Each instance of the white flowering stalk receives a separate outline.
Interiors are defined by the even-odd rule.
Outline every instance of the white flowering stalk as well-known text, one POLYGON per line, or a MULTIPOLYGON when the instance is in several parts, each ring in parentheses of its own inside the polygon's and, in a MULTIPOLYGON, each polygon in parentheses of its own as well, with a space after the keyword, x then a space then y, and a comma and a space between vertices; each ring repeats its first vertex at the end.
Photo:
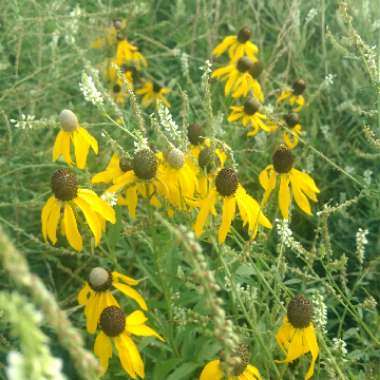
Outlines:
POLYGON ((368 243, 367 237, 368 233, 368 230, 364 230, 361 228, 359 228, 356 234, 356 255, 361 265, 363 265, 364 260, 365 256, 365 250, 366 246, 368 243))
POLYGON ((347 355, 347 345, 345 341, 343 339, 339 338, 333 338, 332 340, 333 346, 333 350, 341 356, 343 357, 347 355))
POLYGON ((11 124, 17 129, 23 129, 21 130, 32 129, 50 127, 56 123, 56 121, 52 118, 48 118, 36 119, 35 115, 31 115, 21 114, 20 118, 18 119, 10 119, 11 124))
POLYGON ((103 200, 113 207, 114 206, 117 204, 117 198, 118 198, 116 193, 112 192, 106 192, 101 195, 101 199, 103 200))
POLYGON ((62 373, 62 361, 52 356, 48 344, 48 337, 38 328, 42 321, 42 315, 22 296, 16 293, 0 293, 0 307, 5 314, 5 318, 10 321, 13 330, 13 334, 20 339, 20 346, 21 352, 13 350, 8 353, 6 373, 8 380, 65 380, 66 378, 62 373))
POLYGON ((187 53, 183 52, 180 56, 180 60, 182 75, 187 79, 191 78, 190 77, 189 64, 189 56, 187 53))
POLYGON ((314 309, 313 308, 314 311, 313 320, 322 332, 326 334, 327 332, 327 309, 326 305, 324 301, 324 296, 318 292, 316 292, 312 297, 311 299, 313 303, 314 309))
POLYGON ((102 94, 96 87, 95 82, 93 76, 97 77, 98 73, 96 70, 92 70, 93 77, 85 72, 82 73, 81 81, 79 85, 81 91, 86 101, 91 103, 96 106, 99 106, 103 104, 104 100, 102 94))
POLYGON ((204 96, 206 107, 208 119, 208 123, 211 128, 210 132, 211 136, 215 136, 215 132, 213 126, 213 113, 211 97, 210 84, 210 75, 212 71, 212 65, 210 61, 211 60, 206 60, 204 66, 200 68, 203 73, 202 74, 202 88, 204 92, 204 96))
POLYGON ((185 142, 186 140, 185 136, 183 135, 183 131, 179 128, 178 124, 174 121, 172 116, 168 108, 162 104, 159 104, 158 109, 158 113, 160 124, 165 132, 165 136, 169 139, 174 142, 176 146, 181 145, 181 143, 185 142))
POLYGON ((76 7, 70 12, 68 22, 65 22, 64 28, 65 32, 64 37, 65 41, 69 44, 75 44, 76 40, 76 35, 78 34, 79 26, 79 21, 82 14, 81 8, 77 4, 76 7))
POLYGON ((311 22, 315 17, 318 13, 317 9, 313 8, 311 8, 307 14, 305 18, 305 24, 304 24, 305 26, 311 22))

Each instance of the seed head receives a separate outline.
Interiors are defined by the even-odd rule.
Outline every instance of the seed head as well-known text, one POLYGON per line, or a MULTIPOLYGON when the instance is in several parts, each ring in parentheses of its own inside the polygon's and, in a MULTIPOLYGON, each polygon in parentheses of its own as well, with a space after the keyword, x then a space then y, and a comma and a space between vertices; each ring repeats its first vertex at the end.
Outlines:
POLYGON ((237 38, 240 43, 244 43, 248 41, 250 39, 251 35, 251 30, 247 26, 243 26, 239 31, 237 35, 237 38))
POLYGON ((300 118, 298 114, 296 113, 290 113, 285 116, 285 120, 287 124, 290 128, 292 128, 300 122, 300 118))
POLYGON ((240 344, 236 353, 236 357, 237 355, 240 359, 240 361, 239 365, 235 366, 232 371, 233 376, 239 376, 243 374, 247 367, 249 363, 250 359, 250 353, 248 345, 244 344, 240 344))
POLYGON ((215 180, 216 189, 221 196, 229 196, 233 195, 236 191, 239 183, 237 174, 234 169, 230 168, 222 168, 218 173, 215 180))
POLYGON ((261 61, 256 61, 252 66, 250 70, 250 75, 251 73, 252 77, 257 78, 260 76, 264 69, 263 65, 261 61))
POLYGON ((132 167, 136 175, 140 179, 145 180, 149 180, 155 177, 157 170, 158 165, 157 160, 155 154, 151 150, 147 149, 142 149, 144 150, 137 151, 134 156, 132 162, 132 167))
POLYGON ((124 331, 125 327, 125 315, 123 311, 119 307, 115 306, 109 306, 104 309, 101 314, 99 320, 100 326, 103 331, 107 336, 111 337, 115 337, 119 335, 124 331))
POLYGON ((123 172, 127 172, 131 170, 132 170, 132 163, 130 159, 126 157, 121 157, 119 161, 119 167, 123 172))
POLYGON ((54 194, 57 199, 64 201, 69 201, 73 199, 77 196, 77 192, 78 188, 76 178, 74 174, 70 170, 66 169, 59 169, 55 171, 51 178, 51 187, 54 194))
POLYGON ((198 158, 198 163, 200 167, 208 172, 212 172, 214 169, 220 165, 220 161, 219 158, 215 152, 215 150, 210 147, 206 147, 201 150, 199 155, 198 158))
POLYGON ((312 319, 313 315, 313 307, 312 303, 301 294, 299 294, 292 299, 288 305, 287 312, 287 316, 290 323, 293 327, 298 328, 304 328, 308 327, 312 319))
POLYGON ((248 71, 252 68, 253 64, 253 61, 249 58, 247 56, 243 56, 238 60, 236 65, 237 69, 242 73, 244 73, 248 71))
POLYGON ((111 288, 112 284, 112 274, 105 269, 101 267, 96 267, 91 270, 91 271, 88 278, 88 282, 90 286, 94 291, 98 292, 105 291, 111 288))
POLYGON ((202 143, 204 139, 204 132, 203 127, 202 127, 198 124, 190 124, 188 128, 188 138, 191 144, 194 145, 198 145, 202 143))
POLYGON ((115 93, 119 93, 121 90, 121 86, 119 84, 115 84, 113 87, 113 92, 115 93))
POLYGON ((294 157, 292 153, 285 145, 281 145, 275 152, 273 155, 272 160, 274 168, 277 173, 287 173, 292 169, 294 161, 294 157))
POLYGON ((60 123, 63 130, 67 132, 71 132, 75 130, 78 127, 79 123, 77 117, 71 110, 65 109, 60 113, 59 117, 60 123))
POLYGON ((119 19, 114 19, 113 22, 112 22, 115 29, 120 30, 122 27, 122 21, 119 19))
POLYGON ((175 169, 179 169, 183 167, 185 161, 184 154, 182 151, 176 148, 173 148, 168 152, 166 157, 167 161, 171 167, 175 169))
POLYGON ((256 99, 252 97, 247 100, 244 105, 244 113, 248 115, 254 115, 260 109, 261 105, 256 99))
POLYGON ((293 87, 292 85, 294 95, 302 95, 306 88, 306 84, 304 80, 302 79, 298 79, 293 83, 293 87))
POLYGON ((153 90, 155 93, 159 93, 161 91, 162 87, 161 85, 156 82, 153 82, 153 90))

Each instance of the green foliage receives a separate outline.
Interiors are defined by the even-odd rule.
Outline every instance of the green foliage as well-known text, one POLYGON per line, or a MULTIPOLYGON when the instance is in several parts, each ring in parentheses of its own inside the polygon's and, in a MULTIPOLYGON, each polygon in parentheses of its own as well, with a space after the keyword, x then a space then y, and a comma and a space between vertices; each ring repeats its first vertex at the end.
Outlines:
MULTIPOLYGON (((380 367, 379 201, 380 113, 380 55, 373 46, 380 48, 379 8, 374 0, 340 1, 183 1, 64 1, 2 0, 0 4, 0 223, 18 250, 25 256, 31 271, 39 277, 86 340, 86 347, 91 351, 94 339, 86 334, 83 312, 76 302, 76 296, 93 266, 105 266, 142 280, 138 287, 149 304, 149 324, 165 337, 165 344, 146 337, 137 341, 145 360, 147 379, 195 380, 205 363, 227 353, 236 339, 247 342, 252 353, 251 361, 259 370, 264 379, 300 379, 307 370, 309 356, 290 366, 274 363, 284 356, 276 344, 275 335, 285 312, 285 306, 294 293, 303 292, 317 305, 315 319, 321 351, 314 379, 379 379, 380 367), (216 243, 217 225, 211 225, 198 243, 189 232, 196 214, 176 214, 172 220, 141 202, 136 220, 131 220, 124 207, 116 207, 118 224, 109 226, 100 246, 95 249, 89 244, 90 234, 84 236, 87 250, 75 253, 62 238, 55 247, 44 243, 41 236, 40 211, 50 193, 50 175, 63 163, 51 161, 51 149, 58 130, 58 114, 62 109, 71 108, 96 137, 100 146, 99 156, 89 156, 89 166, 85 171, 75 170, 82 185, 91 188, 90 177, 105 167, 116 144, 129 153, 133 151, 132 133, 140 137, 145 128, 152 143, 160 142, 150 116, 152 109, 142 111, 144 129, 135 106, 129 101, 119 110, 108 104, 98 108, 85 101, 79 87, 82 74, 100 66, 105 54, 90 48, 91 42, 115 16, 126 19, 129 38, 139 46, 149 62, 148 74, 171 88, 171 113, 178 126, 193 122, 208 122, 209 131, 231 147, 241 183, 259 200, 262 195, 257 176, 270 161, 278 140, 263 136, 248 138, 242 128, 226 120, 232 100, 224 97, 222 85, 212 80, 208 89, 201 70, 213 47, 226 35, 235 33, 242 25, 250 24, 265 67, 262 79, 269 106, 275 107, 274 92, 300 76, 307 82, 306 105, 301 117, 305 134, 296 150, 296 166, 312 173, 321 191, 313 217, 308 217, 294 208, 290 225, 275 220, 280 217, 274 195, 265 211, 275 227, 270 231, 261 231, 254 242, 249 242, 239 220, 224 247, 216 243), (347 343, 344 351, 338 338, 347 343)), ((28 352, 24 334, 10 335, 8 320, 0 313, 0 378, 5 378, 6 358, 10 351, 28 352)), ((54 339, 58 331, 48 323, 42 332, 51 337, 49 344, 52 355, 63 359, 63 372, 68 379, 79 379, 70 346, 54 339)), ((5 265, 0 270, 2 280, 0 311, 4 306, 4 296, 12 291, 12 303, 24 298, 14 292, 24 292, 14 273, 5 265)), ((105 379, 125 379, 126 375, 114 355, 105 379)), ((26 292, 45 318, 46 310, 32 292, 26 292)), ((130 313, 136 305, 117 295, 124 308, 130 313)), ((96 85, 103 91, 110 90, 104 82, 96 85)), ((93 188, 99 194, 103 187, 93 188)))

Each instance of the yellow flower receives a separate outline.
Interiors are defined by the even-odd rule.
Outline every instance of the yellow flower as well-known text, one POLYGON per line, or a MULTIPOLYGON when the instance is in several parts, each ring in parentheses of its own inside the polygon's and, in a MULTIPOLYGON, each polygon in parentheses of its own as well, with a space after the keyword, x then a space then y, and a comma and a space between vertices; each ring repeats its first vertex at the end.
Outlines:
POLYGON ((142 100, 142 104, 144 107, 148 107, 153 104, 157 106, 157 105, 161 103, 165 105, 166 107, 170 107, 170 103, 167 100, 165 96, 170 92, 170 88, 160 86, 157 82, 147 81, 143 86, 143 87, 135 91, 137 94, 143 96, 142 100))
POLYGON ((301 79, 297 79, 293 84, 292 89, 284 89, 280 94, 277 99, 277 103, 281 103, 285 102, 292 106, 298 106, 292 110, 295 112, 300 112, 304 106, 305 102, 304 98, 302 94, 304 93, 306 86, 305 81, 301 79))
POLYGON ((172 148, 165 156, 165 160, 163 153, 158 156, 163 163, 163 179, 168 189, 167 198, 171 205, 176 208, 181 210, 185 210, 188 208, 189 200, 193 198, 194 194, 198 187, 198 181, 196 176, 196 172, 192 163, 190 155, 186 155, 180 150, 176 148, 172 148))
POLYGON ((153 152, 148 149, 143 149, 136 152, 131 162, 131 167, 123 174, 113 179, 113 185, 105 191, 115 193, 125 189, 126 198, 120 197, 118 201, 118 204, 127 206, 131 218, 136 218, 136 211, 139 195, 149 199, 151 205, 160 208, 161 204, 157 197, 157 195, 167 196, 168 191, 165 182, 163 170, 162 166, 159 161, 157 156, 153 152))
POLYGON ((132 44, 125 38, 118 42, 117 46, 116 55, 116 63, 119 67, 125 64, 132 63, 139 69, 148 65, 146 59, 136 46, 132 44))
POLYGON ((145 374, 144 368, 144 364, 139 351, 132 338, 132 335, 141 336, 150 336, 155 337, 163 341, 163 338, 153 329, 145 325, 147 319, 143 312, 137 310, 126 317, 124 313, 119 307, 112 305, 105 308, 100 315, 99 323, 102 331, 97 335, 94 346, 94 354, 98 357, 103 374, 107 371, 110 357, 112 357, 112 340, 116 347, 122 367, 132 379, 144 378, 145 374))
POLYGON ((264 102, 264 96, 259 82, 253 77, 251 72, 254 68, 254 62, 248 57, 244 56, 235 61, 233 61, 226 66, 216 69, 212 74, 212 78, 218 78, 223 81, 226 81, 224 92, 225 96, 228 96, 232 91, 232 97, 236 98, 251 95, 255 96, 260 102, 264 102))
POLYGON ((119 306, 111 291, 112 287, 116 288, 127 296, 136 301, 139 306, 144 310, 147 310, 147 306, 144 299, 136 290, 131 287, 137 285, 139 281, 117 272, 110 272, 101 267, 94 267, 89 274, 88 280, 78 294, 78 303, 85 306, 84 310, 86 319, 86 325, 87 331, 91 334, 95 334, 100 315, 105 308, 112 305, 119 306))
POLYGON ((96 38, 91 45, 91 47, 97 49, 101 49, 108 45, 113 45, 116 41, 118 32, 119 32, 126 27, 126 22, 127 21, 123 20, 116 19, 112 21, 112 25, 106 28, 104 32, 104 36, 96 38))
POLYGON ((54 162, 62 155, 65 162, 69 165, 73 164, 70 151, 70 143, 73 142, 76 164, 79 169, 85 168, 90 146, 96 155, 98 152, 98 144, 96 140, 85 128, 81 127, 75 114, 69 110, 63 110, 59 116, 61 125, 61 129, 58 134, 55 141, 52 154, 54 162))
POLYGON ((259 178, 260 183, 265 191, 263 205, 267 202, 276 185, 277 175, 280 179, 278 201, 281 213, 284 219, 289 219, 289 209, 291 202, 291 192, 295 201, 299 208, 308 215, 312 215, 310 204, 308 198, 313 202, 317 202, 316 194, 320 192, 314 181, 309 175, 294 168, 293 167, 294 157, 289 149, 282 144, 276 151, 273 156, 273 165, 269 165, 260 173, 259 178), (291 191, 289 188, 289 183, 291 186, 291 191))
POLYGON ((268 132, 272 132, 276 129, 276 125, 267 118, 267 116, 259 112, 261 105, 256 99, 250 98, 245 102, 243 106, 231 106, 231 113, 228 118, 228 122, 234 122, 240 119, 244 127, 250 127, 253 129, 247 133, 247 136, 254 136, 261 130, 268 132))
POLYGON ((300 119, 298 114, 294 113, 290 113, 285 116, 285 120, 287 125, 291 130, 290 132, 286 131, 283 134, 283 138, 284 142, 289 149, 293 149, 294 148, 298 145, 299 141, 299 135, 300 135, 302 131, 302 127, 300 123, 300 119))
POLYGON ((201 236, 203 232, 204 226, 208 218, 209 214, 216 215, 216 204, 219 199, 223 200, 221 223, 218 232, 218 240, 221 245, 224 242, 230 230, 231 224, 236 215, 236 206, 237 204, 244 227, 248 225, 248 232, 252 239, 256 236, 258 228, 260 224, 267 228, 272 228, 271 224, 261 210, 259 205, 255 199, 248 194, 238 180, 237 173, 231 168, 223 168, 218 173, 215 179, 215 184, 210 189, 206 197, 196 202, 196 206, 200 208, 194 226, 194 230, 197 237, 201 236))
POLYGON ((134 76, 137 72, 136 68, 132 65, 128 65, 124 64, 119 66, 117 63, 115 58, 109 60, 107 66, 106 78, 112 83, 116 83, 120 85, 126 84, 133 89, 133 82, 134 76), (120 71, 120 75, 118 75, 118 71, 120 71))
POLYGON ((98 245, 105 229, 105 220, 115 224, 115 212, 112 207, 100 198, 94 191, 87 189, 79 189, 77 185, 76 178, 68 169, 59 169, 53 174, 51 182, 53 194, 48 200, 44 206, 41 214, 42 230, 42 234, 45 241, 50 240, 55 245, 57 241, 57 230, 62 210, 63 214, 61 225, 61 230, 66 237, 70 245, 77 251, 81 251, 83 246, 83 241, 76 222, 76 208, 81 210, 89 227, 95 238, 95 245, 98 245))
POLYGON ((312 320, 313 308, 311 303, 300 294, 292 299, 288 306, 287 315, 284 319, 282 325, 277 333, 276 338, 279 345, 286 354, 286 359, 282 361, 276 361, 280 363, 290 363, 309 352, 311 353, 312 359, 308 370, 304 378, 306 380, 310 379, 314 373, 315 363, 319 353, 319 348, 312 320))
POLYGON ((222 379, 231 380, 263 380, 257 368, 249 364, 250 356, 248 348, 245 344, 240 345, 238 354, 240 359, 240 363, 234 368, 232 368, 232 374, 226 377, 221 368, 220 360, 214 360, 208 363, 203 369, 200 376, 199 380, 224 380, 222 379))
POLYGON ((100 183, 109 183, 113 182, 113 180, 127 172, 131 170, 132 168, 131 160, 124 157, 120 158, 118 154, 114 153, 111 158, 110 162, 105 170, 96 174, 96 175, 92 177, 91 181, 93 184, 100 183))
POLYGON ((225 37, 223 41, 215 47, 212 53, 215 56, 219 56, 223 54, 227 49, 228 51, 229 57, 233 60, 239 59, 243 56, 247 56, 256 61, 257 59, 256 57, 259 51, 256 45, 250 41, 251 34, 251 30, 247 27, 243 27, 236 35, 232 35, 225 37))

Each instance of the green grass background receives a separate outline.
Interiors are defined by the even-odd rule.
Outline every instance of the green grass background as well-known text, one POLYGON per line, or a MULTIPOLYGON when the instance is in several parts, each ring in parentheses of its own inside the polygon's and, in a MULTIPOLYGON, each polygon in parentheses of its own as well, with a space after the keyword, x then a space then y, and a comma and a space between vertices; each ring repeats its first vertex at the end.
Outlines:
MULTIPOLYGON (((226 35, 232 34, 244 25, 250 25, 265 68, 262 78, 265 93, 269 94, 300 76, 307 81, 307 106, 302 113, 302 124, 306 134, 296 151, 296 167, 310 171, 322 191, 314 211, 321 211, 324 205, 339 207, 324 214, 307 217, 294 208, 291 226, 294 238, 305 248, 286 247, 274 229, 260 234, 254 244, 248 242, 239 222, 234 223, 234 232, 223 248, 215 244, 216 228, 209 228, 201 242, 204 256, 218 283, 227 318, 233 322, 235 332, 249 343, 254 364, 265 379, 301 379, 307 368, 308 357, 289 367, 273 363, 283 356, 275 342, 275 333, 280 325, 286 303, 293 294, 302 291, 310 296, 322 294, 327 308, 327 331, 317 330, 321 350, 314 379, 380 379, 380 328, 379 307, 368 307, 369 296, 380 302, 379 259, 380 242, 379 181, 380 143, 362 132, 365 124, 380 138, 379 81, 380 11, 379 1, 351 0, 346 3, 349 16, 345 16, 342 3, 333 0, 255 1, 184 1, 0 1, 0 223, 17 248, 26 257, 31 271, 39 276, 85 339, 87 348, 91 350, 93 338, 86 335, 82 310, 76 305, 76 295, 92 266, 104 265, 144 280, 139 287, 150 305, 149 321, 166 339, 165 345, 149 339, 138 339, 146 365, 146 379, 169 380, 196 379, 205 363, 217 356, 222 345, 214 336, 213 319, 194 271, 199 271, 186 256, 184 246, 150 208, 141 204, 136 221, 131 221, 124 209, 118 209, 119 223, 109 228, 100 248, 75 253, 63 242, 54 248, 42 241, 40 231, 40 210, 50 193, 50 175, 63 164, 51 162, 51 150, 57 130, 57 116, 62 109, 71 108, 98 139, 101 151, 96 158, 90 152, 89 169, 77 173, 82 185, 90 186, 90 176, 106 167, 111 150, 101 133, 103 129, 128 150, 134 146, 130 138, 111 123, 104 113, 85 101, 79 89, 80 78, 85 66, 99 64, 107 53, 91 50, 90 42, 115 16, 128 20, 128 37, 139 46, 149 61, 149 74, 173 89, 170 98, 174 120, 182 124, 183 92, 188 95, 190 108, 186 118, 192 122, 203 122, 209 118, 199 69, 210 56, 211 49, 226 35), (358 227, 369 231, 364 264, 359 264, 355 239, 358 227), (20 119, 22 114, 36 116, 32 129, 15 128, 10 119, 20 119), (342 338, 348 344, 345 356, 334 351, 333 338, 342 338), (188 54, 189 76, 184 75, 180 60, 183 53, 188 54), (81 11, 77 17, 70 14, 77 5, 81 11), (333 84, 328 85, 325 78, 333 75, 333 84)), ((240 180, 258 200, 262 195, 257 175, 269 162, 279 138, 248 139, 242 128, 229 124, 226 119, 232 101, 223 97, 223 87, 212 80, 211 87, 214 124, 218 137, 230 144, 238 164, 240 180)), ((10 333, 10 325, 0 317, 0 378, 5 378, 6 354, 20 346, 18 338, 10 333)), ((55 333, 46 322, 42 330, 51 337, 50 346, 54 355, 63 359, 67 379, 79 379, 66 348, 57 342, 55 333)), ((29 293, 17 285, 8 271, 0 269, 2 291, 29 293)), ((105 379, 126 379, 115 356, 105 379)), ((128 102, 122 111, 128 128, 137 128, 137 121, 128 102)), ((191 227, 194 215, 177 215, 169 224, 191 227)), ((266 212, 272 221, 279 216, 273 198, 266 212)), ((133 304, 119 296, 127 310, 133 310, 133 304)), ((148 128, 149 110, 144 114, 148 128)), ((151 130, 151 142, 156 138, 151 130)))

